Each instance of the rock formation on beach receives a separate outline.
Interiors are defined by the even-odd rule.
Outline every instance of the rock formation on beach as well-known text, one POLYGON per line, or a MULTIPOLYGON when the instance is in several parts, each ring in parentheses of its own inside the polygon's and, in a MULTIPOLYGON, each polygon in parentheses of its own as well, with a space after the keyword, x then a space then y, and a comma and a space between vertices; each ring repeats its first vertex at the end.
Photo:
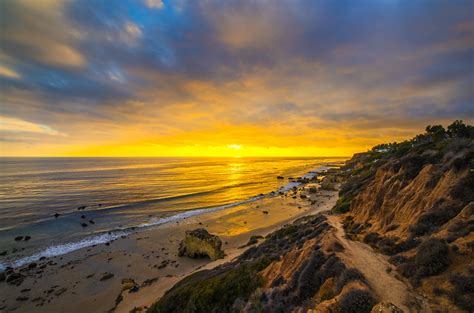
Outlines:
POLYGON ((221 248, 222 246, 222 241, 218 236, 210 234, 204 228, 199 228, 191 231, 187 231, 184 240, 180 243, 179 250, 179 256, 187 256, 193 258, 205 257, 209 257, 212 261, 223 257, 224 254, 221 248))

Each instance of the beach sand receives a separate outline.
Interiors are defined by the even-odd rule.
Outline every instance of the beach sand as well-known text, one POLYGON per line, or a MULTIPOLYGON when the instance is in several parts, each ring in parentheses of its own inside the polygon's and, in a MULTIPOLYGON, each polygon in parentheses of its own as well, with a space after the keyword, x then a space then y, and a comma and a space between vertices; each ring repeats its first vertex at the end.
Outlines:
POLYGON ((243 247, 252 235, 265 235, 303 215, 313 214, 331 209, 337 200, 337 191, 321 191, 310 193, 301 185, 297 194, 290 191, 282 195, 262 199, 218 212, 214 212, 192 217, 182 221, 166 224, 135 233, 107 244, 86 248, 61 256, 38 261, 35 268, 24 270, 25 280, 18 286, 0 282, 0 312, 32 312, 128 312, 134 308, 144 308, 149 306, 177 282, 186 276, 200 269, 211 268, 231 260, 249 248, 243 247), (178 246, 186 230, 204 227, 212 234, 217 234, 222 240, 226 257, 212 262, 208 259, 192 259, 185 257, 178 257, 178 246), (132 278, 140 287, 136 292, 122 291, 122 279, 132 278), (120 294, 122 299, 116 306, 116 300, 120 294), (301 198, 300 193, 306 194, 308 198, 301 198))

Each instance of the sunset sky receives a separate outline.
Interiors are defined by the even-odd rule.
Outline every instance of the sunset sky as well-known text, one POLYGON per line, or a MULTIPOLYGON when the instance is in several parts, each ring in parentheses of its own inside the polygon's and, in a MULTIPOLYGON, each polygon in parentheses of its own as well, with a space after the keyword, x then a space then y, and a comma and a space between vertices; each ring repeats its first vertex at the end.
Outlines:
POLYGON ((427 124, 439 123, 446 124, 457 118, 472 123, 474 116, 474 1, 403 1, 394 0, 352 1, 184 1, 137 0, 106 1, 2 0, 0 7, 0 155, 9 156, 347 156, 382 142, 406 139, 422 131, 427 124))

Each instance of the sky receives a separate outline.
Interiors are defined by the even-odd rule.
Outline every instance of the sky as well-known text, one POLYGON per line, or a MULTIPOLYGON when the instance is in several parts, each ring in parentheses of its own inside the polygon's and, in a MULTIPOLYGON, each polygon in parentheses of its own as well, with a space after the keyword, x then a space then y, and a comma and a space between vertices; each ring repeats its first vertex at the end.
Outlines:
POLYGON ((471 124, 474 119, 474 1, 401 0, 237 1, 98 0, 80 1, 46 0, 1 0, 0 8, 0 156, 349 156, 379 143, 405 140, 423 131, 427 124, 447 124, 458 118, 471 124))

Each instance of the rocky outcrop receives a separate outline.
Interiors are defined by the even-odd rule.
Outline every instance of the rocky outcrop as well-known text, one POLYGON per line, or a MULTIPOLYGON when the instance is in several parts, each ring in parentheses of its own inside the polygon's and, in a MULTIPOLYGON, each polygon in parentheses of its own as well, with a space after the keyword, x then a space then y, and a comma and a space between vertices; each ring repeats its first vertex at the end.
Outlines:
POLYGON ((216 260, 223 257, 224 253, 222 249, 222 242, 220 238, 216 235, 209 234, 206 229, 200 228, 190 231, 186 232, 184 240, 180 243, 179 250, 179 256, 187 256, 193 258, 208 257, 212 260, 216 260))

